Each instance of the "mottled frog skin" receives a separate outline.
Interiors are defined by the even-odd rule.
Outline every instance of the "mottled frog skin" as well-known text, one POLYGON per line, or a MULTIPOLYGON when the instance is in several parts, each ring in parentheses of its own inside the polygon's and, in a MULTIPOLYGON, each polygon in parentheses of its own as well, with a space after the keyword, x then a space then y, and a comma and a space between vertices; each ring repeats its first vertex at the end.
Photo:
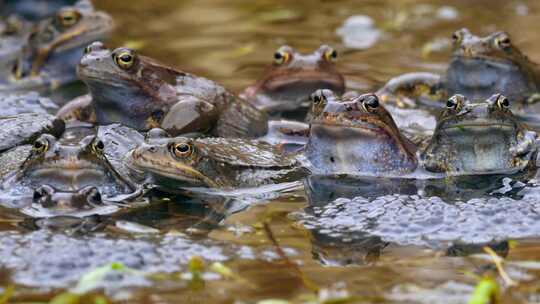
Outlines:
POLYGON ((416 149, 399 131, 390 115, 379 102, 378 96, 371 94, 365 94, 349 100, 341 100, 329 90, 317 91, 312 97, 313 103, 312 113, 313 117, 310 123, 310 130, 308 143, 305 150, 305 155, 312 165, 314 173, 323 174, 380 175, 401 175, 415 171, 417 164, 415 153, 416 149))
POLYGON ((297 109, 303 106, 309 106, 308 100, 311 93, 318 89, 329 89, 334 91, 339 94, 343 93, 345 86, 344 77, 340 74, 335 66, 335 62, 338 56, 337 51, 327 45, 323 45, 311 54, 302 54, 298 52, 290 46, 282 46, 275 52, 273 64, 268 67, 259 81, 246 89, 242 96, 255 105, 259 109, 273 113, 273 112, 288 111, 297 109))
POLYGON ((516 119, 510 110, 510 100, 499 93, 482 102, 471 102, 462 95, 455 95, 448 100, 447 107, 441 114, 434 134, 426 149, 422 154, 422 163, 426 170, 434 172, 443 172, 449 175, 469 175, 503 173, 513 173, 522 169, 528 165, 536 151, 536 133, 529 130, 516 119))
POLYGON ((196 139, 180 137, 168 138, 160 130, 151 130, 150 136, 144 144, 130 152, 126 161, 133 170, 145 172, 153 179, 153 183, 166 187, 199 186, 219 188, 256 186, 264 184, 289 181, 301 178, 306 171, 301 169, 298 159, 293 155, 283 155, 277 147, 263 142, 243 139, 213 138, 206 138, 196 139))
MULTIPOLYGON (((119 122, 139 130, 148 130, 159 126, 173 135, 189 133, 201 133, 225 137, 257 137, 267 133, 267 115, 246 102, 237 98, 221 86, 207 79, 179 71, 143 56, 128 48, 107 49, 98 41, 89 46, 78 67, 78 74, 88 87, 93 100, 88 106, 93 106, 98 124, 119 122)), ((69 104, 65 107, 77 108, 69 104)))

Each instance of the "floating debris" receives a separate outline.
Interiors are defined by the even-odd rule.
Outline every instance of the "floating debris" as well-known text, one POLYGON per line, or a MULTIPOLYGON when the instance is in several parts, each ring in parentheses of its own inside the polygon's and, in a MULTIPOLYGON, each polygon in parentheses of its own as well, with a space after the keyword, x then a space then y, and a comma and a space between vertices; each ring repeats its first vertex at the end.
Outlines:
POLYGON ((373 46, 381 37, 381 31, 375 27, 373 19, 371 17, 364 15, 356 15, 348 18, 341 27, 337 29, 336 34, 342 37, 343 42, 346 47, 354 49, 367 49, 373 46))

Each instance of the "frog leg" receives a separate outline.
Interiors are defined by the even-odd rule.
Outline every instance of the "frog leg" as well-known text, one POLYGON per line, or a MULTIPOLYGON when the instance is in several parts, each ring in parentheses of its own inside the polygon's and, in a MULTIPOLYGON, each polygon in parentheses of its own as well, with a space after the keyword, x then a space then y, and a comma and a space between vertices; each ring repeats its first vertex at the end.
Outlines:
POLYGON ((219 113, 218 109, 212 104, 197 97, 193 96, 182 96, 180 101, 176 103, 167 111, 157 110, 153 113, 157 113, 161 112, 161 117, 157 117, 153 114, 147 121, 147 127, 149 128, 160 127, 174 136, 182 134, 199 132, 204 133, 212 129, 218 119, 219 113))
POLYGON ((407 107, 417 107, 421 97, 427 98, 431 100, 441 100, 446 98, 443 88, 441 76, 436 74, 420 72, 418 73, 409 73, 392 78, 380 89, 376 93, 384 103, 390 103, 402 108, 407 107))
POLYGON ((96 117, 95 108, 91 96, 88 94, 76 98, 66 104, 61 108, 57 112, 56 116, 67 122, 70 121, 76 121, 92 123, 92 124, 96 123, 96 117))
POLYGON ((533 94, 529 96, 526 100, 527 104, 532 105, 530 104, 535 104, 539 102, 540 102, 540 93, 533 93, 533 94))

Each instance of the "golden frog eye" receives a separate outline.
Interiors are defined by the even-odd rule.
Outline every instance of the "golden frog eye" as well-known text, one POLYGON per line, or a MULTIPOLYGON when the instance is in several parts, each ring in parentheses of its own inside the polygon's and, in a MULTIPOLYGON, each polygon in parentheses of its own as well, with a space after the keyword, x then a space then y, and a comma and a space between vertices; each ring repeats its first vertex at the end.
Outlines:
POLYGON ((510 106, 510 102, 508 98, 502 95, 499 95, 497 99, 497 106, 501 109, 508 109, 510 106))
POLYGON ((509 36, 505 33, 500 33, 495 39, 495 43, 498 48, 503 50, 507 50, 511 48, 511 40, 509 36))
POLYGON ((361 95, 360 100, 361 104, 365 111, 370 112, 378 108, 380 104, 377 96, 373 94, 372 94, 361 95))
POLYGON ((34 151, 41 154, 41 153, 45 153, 48 150, 49 144, 47 140, 42 138, 39 138, 35 140, 33 146, 33 151, 34 151))
POLYGON ((92 148, 94 151, 95 152, 99 154, 103 152, 105 148, 105 146, 104 142, 100 140, 97 140, 92 143, 92 148))
POLYGON ((292 55, 288 52, 279 50, 274 53, 274 63, 278 65, 281 65, 288 62, 290 60, 291 56, 292 55))
POLYGON ((462 30, 457 30, 459 31, 455 31, 452 35, 452 42, 454 45, 458 45, 462 40, 464 35, 463 34, 464 31, 462 30))
POLYGON ((179 158, 184 158, 188 157, 192 154, 193 150, 192 145, 191 145, 187 143, 176 143, 171 146, 172 151, 175 156, 179 158))
POLYGON ((70 27, 74 25, 80 20, 81 16, 81 15, 78 11, 74 10, 64 10, 60 12, 59 12, 57 16, 57 20, 59 24, 63 27, 70 27))
POLYGON ((335 62, 337 61, 338 55, 337 51, 335 49, 329 48, 324 54, 324 59, 329 62, 335 62))
POLYGON ((116 64, 121 68, 126 70, 130 69, 133 65, 135 60, 135 55, 133 51, 128 49, 123 49, 114 53, 113 58, 116 64))
POLYGON ((464 96, 457 94, 447 100, 446 107, 448 109, 453 110, 459 112, 461 109, 463 105, 464 96))

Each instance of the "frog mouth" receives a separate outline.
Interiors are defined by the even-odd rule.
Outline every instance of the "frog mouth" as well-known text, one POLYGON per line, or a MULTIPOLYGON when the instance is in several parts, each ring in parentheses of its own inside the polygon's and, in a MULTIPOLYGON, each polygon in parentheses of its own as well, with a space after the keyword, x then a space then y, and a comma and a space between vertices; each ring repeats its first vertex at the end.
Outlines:
POLYGON ((197 170, 190 166, 179 162, 174 162, 166 161, 156 158, 154 154, 150 158, 143 152, 136 149, 128 153, 126 157, 126 163, 128 167, 137 172, 147 172, 153 175, 154 178, 159 179, 170 179, 175 181, 187 183, 191 185, 205 185, 213 187, 219 187, 216 183, 197 170))
POLYGON ((298 71, 285 74, 274 78, 268 81, 266 88, 272 91, 278 91, 293 88, 298 90, 304 86, 309 95, 316 90, 326 88, 339 91, 343 90, 343 80, 340 75, 326 72, 310 71, 298 71))
POLYGON ((501 123, 485 122, 479 121, 477 122, 472 122, 456 124, 442 128, 441 130, 461 130, 466 131, 464 130, 473 131, 471 130, 486 131, 496 129, 498 130, 511 131, 515 129, 514 125, 506 123, 501 123))
POLYGON ((513 61, 508 59, 490 56, 484 55, 473 55, 457 54, 453 56, 450 65, 460 64, 470 68, 480 68, 479 64, 484 64, 491 67, 504 70, 512 70, 518 68, 513 61))

